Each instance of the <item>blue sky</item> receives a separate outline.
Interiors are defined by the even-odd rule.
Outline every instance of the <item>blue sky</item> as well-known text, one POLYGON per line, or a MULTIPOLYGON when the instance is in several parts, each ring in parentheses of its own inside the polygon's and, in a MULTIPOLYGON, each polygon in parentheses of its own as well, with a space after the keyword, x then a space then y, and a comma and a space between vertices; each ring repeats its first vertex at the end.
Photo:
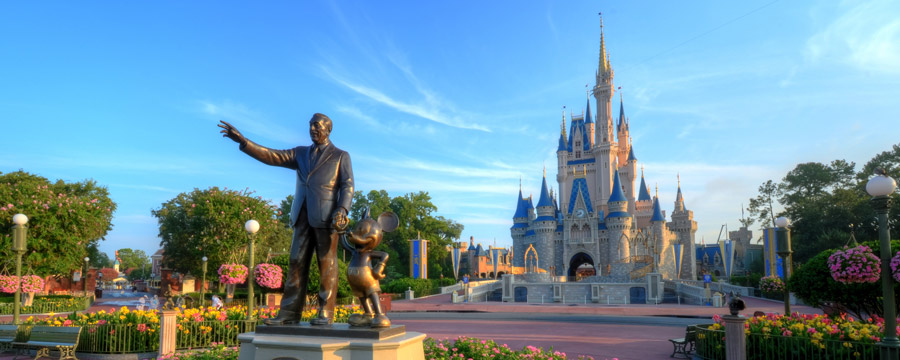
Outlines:
POLYGON ((218 134, 217 120, 228 120, 252 140, 277 149, 309 144, 306 122, 315 111, 327 114, 336 121, 331 140, 351 154, 358 190, 385 189, 393 196, 413 191, 429 191, 441 214, 464 224, 463 238, 507 246, 521 176, 525 193, 539 193, 543 165, 554 168, 562 106, 579 114, 585 103, 585 84, 594 83, 600 36, 598 12, 603 12, 607 48, 630 122, 637 158, 652 189, 657 183, 664 210, 671 211, 679 172, 686 203, 699 223, 698 240, 714 241, 722 223, 736 229, 741 208, 764 180, 779 179, 798 162, 843 159, 862 163, 899 141, 897 121, 900 104, 900 4, 889 1, 613 2, 581 1, 400 2, 324 1, 244 3, 232 2, 65 2, 0 4, 0 116, 3 138, 0 142, 0 172, 22 169, 50 178, 76 181, 91 178, 108 187, 119 207, 102 251, 131 247, 151 253, 158 249, 157 224, 149 212, 178 193, 213 186, 251 189, 276 203, 292 192, 295 176, 288 170, 261 165, 238 151, 236 145, 218 134))

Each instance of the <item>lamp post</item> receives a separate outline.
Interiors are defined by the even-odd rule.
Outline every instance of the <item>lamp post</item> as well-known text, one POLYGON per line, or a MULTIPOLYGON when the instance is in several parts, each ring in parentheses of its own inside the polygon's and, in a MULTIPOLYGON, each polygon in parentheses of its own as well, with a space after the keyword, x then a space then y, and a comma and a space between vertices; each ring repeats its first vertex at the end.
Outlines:
POLYGON ((16 278, 17 284, 14 302, 14 324, 19 324, 20 320, 21 294, 21 275, 22 257, 26 249, 27 238, 26 240, 28 216, 20 213, 13 216, 13 221, 15 225, 13 227, 13 250, 16 254, 16 278))
POLYGON ((791 313, 790 306, 790 292, 788 284, 788 280, 791 274, 792 262, 792 254, 790 234, 790 220, 785 217, 780 217, 775 220, 775 224, 777 228, 776 243, 777 249, 777 253, 782 259, 782 267, 784 282, 784 297, 785 315, 789 317, 791 313))
POLYGON ((253 284, 254 280, 254 235, 260 228, 258 221, 250 219, 245 223, 244 227, 248 234, 249 239, 248 260, 248 309, 247 320, 251 320, 253 319, 252 315, 254 307, 254 288, 253 284))
POLYGON ((89 265, 89 257, 85 257, 83 258, 84 262, 84 269, 82 275, 83 288, 84 296, 87 296, 87 276, 89 265))
POLYGON ((201 293, 201 297, 200 301, 201 305, 201 308, 204 307, 205 299, 206 281, 207 265, 208 257, 204 256, 202 258, 202 272, 201 293))
POLYGON ((892 256, 888 218, 888 214, 892 200, 889 196, 896 190, 896 181, 887 175, 882 168, 875 171, 876 176, 870 179, 866 186, 866 191, 873 197, 871 201, 878 218, 879 230, 879 238, 881 250, 881 273, 883 293, 884 325, 884 335, 880 343, 881 349, 880 354, 882 359, 897 359, 900 355, 900 342, 898 338, 896 328, 897 324, 896 317, 895 298, 890 266, 892 256))

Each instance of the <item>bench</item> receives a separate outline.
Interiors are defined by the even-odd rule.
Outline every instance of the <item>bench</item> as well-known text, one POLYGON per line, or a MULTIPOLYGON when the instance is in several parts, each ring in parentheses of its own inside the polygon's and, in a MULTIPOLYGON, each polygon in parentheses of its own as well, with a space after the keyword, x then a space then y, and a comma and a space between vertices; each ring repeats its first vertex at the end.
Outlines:
MULTIPOLYGON (((60 359, 78 359, 74 356, 82 327, 60 327, 34 326, 31 331, 28 341, 24 342, 15 342, 12 344, 25 350, 29 348, 38 348, 35 360, 44 357, 50 357, 51 347, 60 352, 60 359)), ((14 359, 18 357, 18 353, 14 359)))
POLYGON ((0 325, 0 352, 3 352, 11 350, 14 341, 17 335, 18 331, 18 325, 3 324, 5 325, 0 325))
POLYGON ((694 325, 688 325, 685 331, 685 336, 682 338, 678 338, 668 339, 673 344, 674 348, 673 353, 669 356, 674 358, 676 354, 681 354, 685 358, 689 358, 692 356, 690 355, 694 350, 695 342, 696 338, 697 330, 694 325))

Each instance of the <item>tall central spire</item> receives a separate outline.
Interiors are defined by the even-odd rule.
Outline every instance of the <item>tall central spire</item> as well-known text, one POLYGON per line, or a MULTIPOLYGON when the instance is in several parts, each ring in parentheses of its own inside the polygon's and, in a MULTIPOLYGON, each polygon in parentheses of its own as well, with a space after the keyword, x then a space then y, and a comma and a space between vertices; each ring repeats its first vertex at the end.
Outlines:
POLYGON ((605 47, 605 41, 603 31, 603 24, 602 13, 600 16, 601 39, 599 59, 599 66, 598 68, 601 73, 609 72, 610 69, 608 57, 605 47))

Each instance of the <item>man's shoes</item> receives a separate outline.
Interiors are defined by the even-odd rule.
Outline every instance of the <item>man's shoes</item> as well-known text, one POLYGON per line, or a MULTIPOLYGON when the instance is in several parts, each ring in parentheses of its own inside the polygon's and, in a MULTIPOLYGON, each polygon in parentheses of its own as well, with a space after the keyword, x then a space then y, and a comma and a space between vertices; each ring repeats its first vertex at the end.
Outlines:
POLYGON ((300 322, 300 320, 296 313, 288 311, 280 311, 278 316, 274 318, 269 319, 265 319, 263 322, 267 325, 283 325, 296 324, 300 322))
POLYGON ((374 317, 371 323, 371 327, 374 328, 380 328, 389 327, 391 326, 391 322, 387 316, 383 314, 379 314, 374 317))
POLYGON ((349 316, 348 323, 353 327, 367 327, 371 326, 374 314, 352 314, 349 316))
POLYGON ((327 311, 320 309, 318 312, 318 317, 310 320, 310 324, 316 326, 331 325, 333 320, 331 314, 327 311))

